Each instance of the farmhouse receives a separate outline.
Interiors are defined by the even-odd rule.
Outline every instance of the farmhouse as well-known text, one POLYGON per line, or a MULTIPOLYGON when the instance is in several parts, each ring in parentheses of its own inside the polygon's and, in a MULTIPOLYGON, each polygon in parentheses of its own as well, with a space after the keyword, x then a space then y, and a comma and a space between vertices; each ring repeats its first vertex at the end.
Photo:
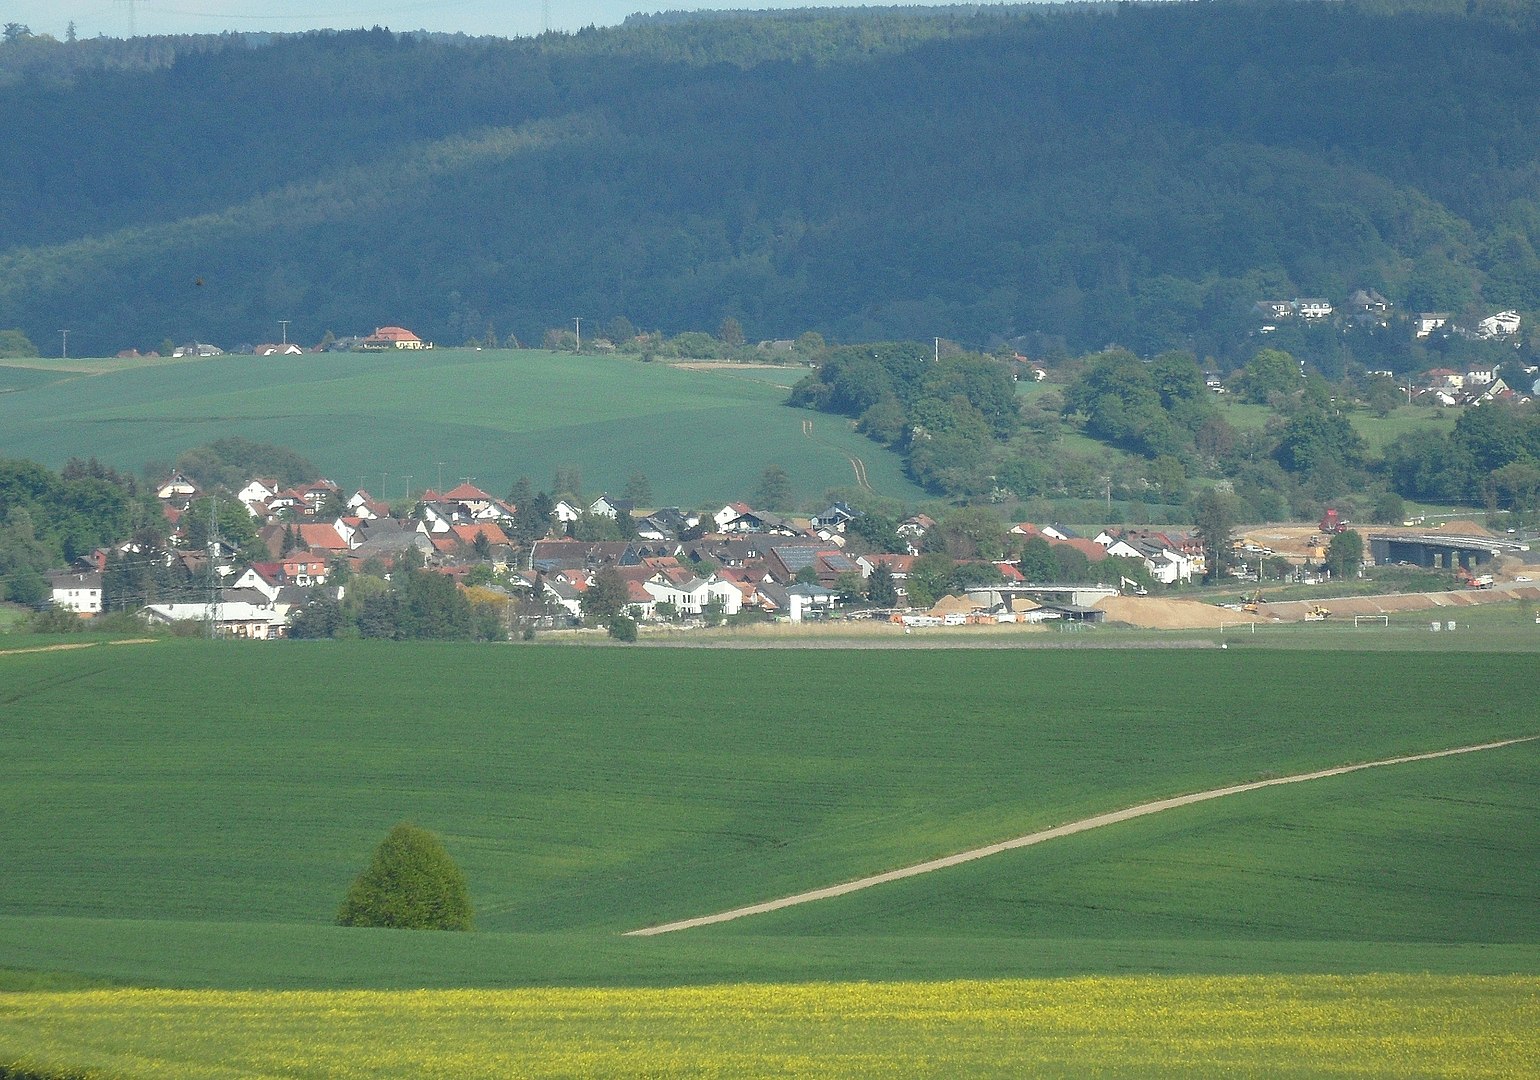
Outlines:
POLYGON ((78 573, 66 572, 50 574, 51 602, 57 607, 84 616, 99 614, 103 609, 102 577, 101 573, 78 573))
POLYGON ((426 343, 409 330, 396 326, 384 326, 376 329, 373 334, 358 341, 357 348, 367 351, 383 351, 391 349, 413 350, 432 349, 432 343, 426 343))
POLYGON ((222 600, 213 604, 181 603, 147 605, 136 614, 146 622, 153 625, 169 625, 179 622, 203 622, 212 618, 216 635, 223 637, 258 640, 272 639, 284 636, 287 622, 285 615, 274 606, 242 601, 222 600))

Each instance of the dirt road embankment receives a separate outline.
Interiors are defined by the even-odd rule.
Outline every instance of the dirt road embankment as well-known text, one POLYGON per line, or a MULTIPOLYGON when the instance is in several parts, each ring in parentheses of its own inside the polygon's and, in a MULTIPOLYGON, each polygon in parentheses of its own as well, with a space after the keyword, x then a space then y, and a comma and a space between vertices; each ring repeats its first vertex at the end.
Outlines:
POLYGON ((1349 618, 1355 615, 1375 615, 1430 610, 1451 610, 1514 600, 1540 601, 1540 587, 1527 586, 1507 589, 1467 589, 1447 592, 1413 593, 1323 599, 1318 601, 1297 601, 1263 604, 1259 614, 1281 621, 1302 621, 1307 611, 1317 604, 1331 611, 1333 618, 1349 618))
POLYGON ((1407 593, 1263 603, 1256 615, 1193 600, 1129 597, 1111 597, 1095 605, 1105 612, 1108 620, 1144 629, 1206 629, 1245 623, 1293 622, 1304 621, 1308 611, 1318 605, 1330 611, 1333 619, 1349 619, 1355 615, 1378 615, 1430 610, 1450 611, 1486 604, 1515 600, 1540 601, 1540 585, 1481 590, 1471 589, 1423 593, 1407 593))

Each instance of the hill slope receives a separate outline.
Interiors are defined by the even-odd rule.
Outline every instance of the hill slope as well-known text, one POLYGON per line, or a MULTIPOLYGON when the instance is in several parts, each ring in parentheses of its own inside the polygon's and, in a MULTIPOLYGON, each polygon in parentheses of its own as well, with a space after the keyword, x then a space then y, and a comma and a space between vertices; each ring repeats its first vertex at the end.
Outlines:
POLYGON ((617 931, 783 895, 1157 797, 1255 777, 1525 733, 1510 705, 1534 689, 1526 668, 1497 665, 1478 683, 1412 685, 1426 664, 1414 654, 1295 653, 1284 666, 1268 651, 740 652, 294 644, 254 650, 193 641, 2 657, 9 716, 3 744, 15 778, 0 797, 9 830, 0 896, 0 968, 66 970, 138 982, 246 986, 690 982, 763 978, 971 976, 1095 970, 1479 970, 1535 963, 1528 874, 1498 888, 1509 862, 1533 842, 1533 746, 1221 802, 848 898, 701 932, 622 940, 617 931), (436 830, 468 877, 481 931, 474 935, 376 935, 329 926, 347 884, 387 829, 404 818, 436 830), (1334 685, 1341 725, 1295 703, 1299 685, 1334 685), (1361 904, 1381 892, 1386 922, 1366 919, 1361 904), (1139 709, 1127 707, 1128 685, 1146 688, 1139 709))
POLYGON ((146 366, 106 364, 110 372, 97 375, 1 368, 0 421, 4 454, 59 466, 69 457, 89 454, 132 470, 149 461, 170 462, 181 451, 230 434, 287 446, 303 454, 341 485, 361 482, 372 490, 385 472, 384 495, 400 496, 410 476, 416 490, 472 471, 487 490, 506 492, 519 475, 545 485, 558 465, 579 467, 586 490, 619 493, 638 470, 649 477, 656 501, 689 506, 746 496, 772 461, 786 470, 798 500, 817 499, 826 489, 858 485, 851 458, 861 459, 869 485, 880 494, 912 502, 923 494, 902 473, 901 461, 862 438, 838 417, 816 417, 811 437, 803 432, 808 414, 782 406, 795 369, 691 371, 662 364, 527 351, 436 350, 411 353, 333 354, 261 358, 235 356, 191 363, 146 366))
POLYGON ((300 340, 398 322, 450 344, 495 328, 529 339, 574 317, 708 331, 731 314, 756 338, 816 329, 839 339, 948 336, 975 343, 1034 331, 1082 348, 1117 340, 1143 352, 1179 343, 1220 354, 1243 346, 1253 300, 1378 288, 1405 310, 1537 305, 1540 300, 1540 60, 1521 21, 1285 3, 822 13, 637 25, 532 41, 443 43, 372 33, 321 35, 184 55, 163 71, 84 70, 63 84, 32 76, 0 88, 0 216, 11 223, 0 251, 0 326, 20 325, 39 341, 70 325, 82 352, 158 347, 162 340, 260 341, 285 317, 300 340), (54 153, 63 129, 77 152, 54 153))

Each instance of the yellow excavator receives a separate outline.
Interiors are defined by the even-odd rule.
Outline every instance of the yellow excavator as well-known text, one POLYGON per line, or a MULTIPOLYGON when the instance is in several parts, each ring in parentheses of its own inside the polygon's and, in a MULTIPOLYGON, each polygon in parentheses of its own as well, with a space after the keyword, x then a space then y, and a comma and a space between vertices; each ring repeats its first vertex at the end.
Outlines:
POLYGON ((1324 621, 1329 618, 1332 614, 1331 610, 1323 608, 1319 605, 1312 605, 1306 612, 1304 616, 1304 621, 1324 621))
POLYGON ((1264 601, 1260 587, 1249 597, 1244 600, 1241 606, 1242 611, 1253 614, 1257 614, 1261 605, 1264 601))

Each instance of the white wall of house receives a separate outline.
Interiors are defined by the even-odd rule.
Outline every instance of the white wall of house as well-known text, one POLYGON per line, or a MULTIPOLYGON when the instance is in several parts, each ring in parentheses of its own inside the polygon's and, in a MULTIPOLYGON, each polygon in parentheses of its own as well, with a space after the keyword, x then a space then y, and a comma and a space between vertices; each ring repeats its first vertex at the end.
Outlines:
POLYGON ((92 615, 102 613, 102 591, 99 578, 95 575, 79 575, 75 578, 64 581, 55 581, 51 590, 51 600, 54 605, 77 614, 92 615))

